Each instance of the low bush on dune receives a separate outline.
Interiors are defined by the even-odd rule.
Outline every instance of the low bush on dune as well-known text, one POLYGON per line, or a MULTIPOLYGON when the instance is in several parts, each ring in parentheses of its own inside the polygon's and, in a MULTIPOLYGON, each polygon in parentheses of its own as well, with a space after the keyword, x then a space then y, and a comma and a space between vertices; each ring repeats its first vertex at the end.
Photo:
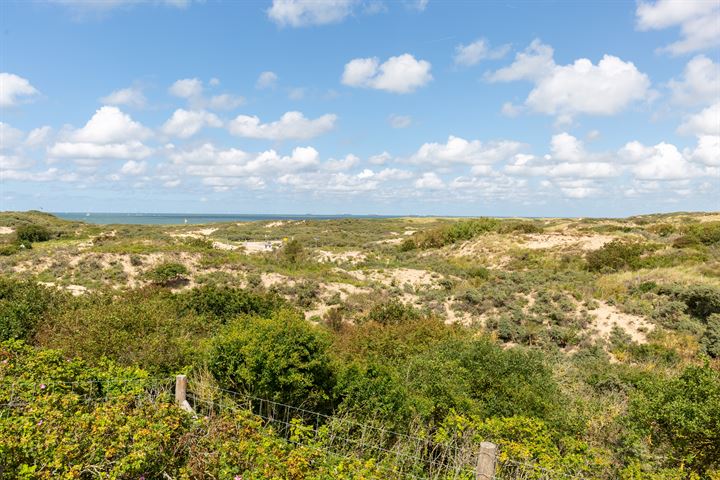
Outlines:
POLYGON ((29 224, 25 225, 17 226, 16 233, 17 240, 22 243, 44 242, 51 239, 52 235, 49 229, 40 225, 29 224))
POLYGON ((59 306, 65 296, 52 289, 44 287, 32 281, 21 281, 0 276, 0 340, 17 339, 27 340, 32 338, 38 327, 43 324, 54 309, 59 306))

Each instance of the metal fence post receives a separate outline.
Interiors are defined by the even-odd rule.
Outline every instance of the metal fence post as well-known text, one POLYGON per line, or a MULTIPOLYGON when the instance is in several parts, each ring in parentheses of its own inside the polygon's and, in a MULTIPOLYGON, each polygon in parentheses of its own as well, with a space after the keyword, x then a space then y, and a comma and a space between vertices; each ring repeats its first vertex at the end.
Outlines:
POLYGON ((480 449, 477 462, 475 476, 476 480, 491 480, 495 478, 495 471, 498 448, 496 444, 489 442, 481 442, 480 449))

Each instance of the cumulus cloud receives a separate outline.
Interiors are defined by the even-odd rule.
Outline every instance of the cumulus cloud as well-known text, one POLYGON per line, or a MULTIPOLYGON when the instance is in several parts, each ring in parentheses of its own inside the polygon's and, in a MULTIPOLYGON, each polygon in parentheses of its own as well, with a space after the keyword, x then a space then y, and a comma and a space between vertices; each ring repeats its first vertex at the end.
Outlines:
POLYGON ((152 132, 116 107, 112 106, 104 106, 97 110, 84 127, 68 133, 65 138, 48 149, 49 157, 87 159, 115 158, 120 159, 142 159, 152 154, 152 149, 144 145, 141 141, 151 136, 152 132))
POLYGON ((189 99, 201 96, 203 92, 203 86, 202 81, 197 78, 191 78, 187 79, 182 79, 175 81, 168 90, 171 95, 182 98, 189 99))
POLYGON ((465 66, 472 66, 477 64, 486 59, 498 59, 504 57, 510 49, 510 45, 503 45, 492 49, 486 39, 481 38, 467 45, 461 44, 456 46, 455 50, 455 54, 453 58, 456 65, 465 66))
POLYGON ((551 74, 556 65, 553 58, 554 52, 553 48, 548 45, 542 43, 539 39, 535 39, 531 43, 525 50, 516 54, 514 62, 510 65, 493 72, 486 74, 486 79, 491 82, 507 82, 521 80, 527 80, 531 81, 538 80, 551 74))
POLYGON ((52 128, 49 126, 44 126, 33 129, 29 132, 26 138, 24 143, 27 147, 31 148, 35 148, 44 145, 48 140, 52 132, 52 128))
POLYGON ((403 94, 412 92, 425 85, 432 80, 431 69, 431 64, 424 60, 416 60, 414 56, 407 54, 391 57, 381 65, 377 57, 353 59, 345 65, 342 79, 342 83, 348 86, 370 88, 403 94))
POLYGON ((695 0, 659 0, 655 2, 642 1, 638 4, 636 12, 638 30, 657 30, 679 26, 681 30, 681 39, 660 49, 673 55, 679 55, 711 48, 720 45, 720 23, 717 18, 720 13, 720 3, 715 1, 695 0))
POLYGON ((713 167, 720 167, 720 136, 716 135, 703 135, 698 138, 698 143, 695 149, 689 150, 686 152, 686 156, 693 161, 705 164, 705 165, 713 167))
POLYGON ((280 26, 302 27, 306 26, 330 24, 339 22, 352 13, 353 9, 357 4, 358 0, 325 0, 321 1, 313 0, 273 0, 271 7, 267 11, 268 17, 274 22, 280 26))
POLYGON ((264 124, 255 116, 239 115, 229 123, 228 128, 231 134, 242 137, 275 140, 298 139, 309 139, 325 133, 334 128, 337 116, 333 114, 326 114, 314 119, 308 119, 301 112, 292 111, 284 113, 278 121, 264 124))
POLYGON ((421 189, 431 189, 429 190, 441 189, 445 187, 445 184, 441 178, 434 172, 424 172, 422 176, 415 181, 414 184, 415 187, 421 189))
POLYGON ((508 158, 517 152, 524 146, 520 143, 513 141, 503 141, 483 143, 479 140, 469 141, 465 139, 450 135, 446 143, 425 143, 409 158, 410 162, 420 164, 432 165, 443 167, 455 164, 466 164, 470 165, 485 164, 491 164, 508 158))
POLYGON ((110 94, 100 99, 101 102, 106 105, 127 106, 138 108, 144 107, 146 103, 146 99, 142 91, 139 87, 128 87, 111 92, 110 94))
POLYGON ((689 163, 675 145, 662 142, 649 148, 642 145, 635 146, 637 164, 631 169, 636 178, 643 180, 674 180, 690 178, 698 175, 699 171, 695 166, 689 163))
POLYGON ((218 128, 223 126, 222 121, 214 114, 204 111, 190 111, 182 109, 177 109, 170 118, 164 124, 161 129, 162 133, 169 136, 181 138, 188 138, 196 134, 204 127, 214 127, 218 128))
POLYGON ((276 85, 278 77, 274 72, 270 71, 263 71, 259 76, 256 82, 256 88, 261 89, 274 88, 276 85))
POLYGON ((132 140, 142 140, 151 136, 151 131, 138 122, 134 121, 129 115, 122 112, 119 108, 112 106, 104 106, 97 110, 85 126, 71 133, 70 140, 74 142, 80 142, 100 144, 122 142, 132 140))
POLYGON ((91 159, 101 159, 105 158, 120 159, 142 159, 147 157, 152 154, 152 149, 137 141, 130 141, 122 143, 100 144, 85 142, 58 142, 48 149, 49 157, 64 158, 91 159))
POLYGON ((16 147, 21 143, 24 136, 24 133, 20 130, 4 122, 0 121, 0 150, 8 150, 12 148, 16 147))
POLYGON ((672 94, 672 99, 675 103, 683 105, 689 105, 708 104, 720 99, 720 64, 714 62, 709 58, 703 55, 698 55, 691 59, 685 67, 682 78, 678 80, 673 79, 668 84, 672 94))
MULTIPOLYGON (((185 79, 177 80, 168 90, 171 95, 187 100, 192 108, 196 110, 210 109, 213 110, 232 110, 245 103, 244 97, 226 93, 212 96, 207 99, 204 95, 205 88, 202 81, 196 78, 185 79)), ((219 85, 219 80, 214 77, 211 81, 211 86, 215 86, 219 85)))
POLYGON ((125 175, 129 175, 133 176, 140 175, 146 172, 147 168, 147 163, 143 161, 138 162, 134 160, 129 160, 121 167, 120 172, 125 175))
POLYGON ((678 128, 678 133, 687 135, 691 134, 698 135, 720 135, 720 101, 719 101, 697 113, 686 117, 682 124, 678 128))
POLYGON ((535 85, 524 103, 530 110, 550 115, 556 115, 565 122, 577 114, 600 115, 612 115, 621 111, 634 102, 648 98, 650 81, 646 75, 638 70, 632 62, 625 62, 616 56, 606 55, 595 66, 589 59, 581 58, 568 65, 555 65, 552 48, 535 39, 525 51, 517 54, 514 62, 509 66, 488 74, 485 78, 492 82, 522 80, 531 80, 535 85))
POLYGON ((328 171, 335 172, 341 171, 345 171, 350 169, 359 163, 360 159, 356 156, 352 154, 347 154, 344 158, 338 159, 331 159, 324 163, 323 168, 328 171))
POLYGON ((3 72, 0 75, 0 107, 12 107, 31 100, 36 96, 40 93, 27 79, 11 73, 3 72))

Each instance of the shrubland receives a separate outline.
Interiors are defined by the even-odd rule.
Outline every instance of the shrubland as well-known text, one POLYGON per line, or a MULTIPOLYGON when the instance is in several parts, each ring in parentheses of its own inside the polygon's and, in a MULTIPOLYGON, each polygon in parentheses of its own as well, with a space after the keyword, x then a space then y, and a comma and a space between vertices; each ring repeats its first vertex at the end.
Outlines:
POLYGON ((490 440, 500 445, 501 460, 534 467, 511 478, 710 479, 720 476, 720 274, 716 222, 699 216, 645 216, 622 220, 396 219, 289 222, 271 228, 263 224, 217 224, 207 239, 175 235, 200 235, 189 227, 127 226, 100 227, 66 223, 44 214, 5 214, 0 218, 13 232, 0 240, 11 245, 23 225, 41 225, 51 236, 0 260, 0 442, 0 478, 401 478, 410 470, 422 478, 425 466, 403 464, 400 454, 417 448, 401 438, 425 438, 444 448, 490 440), (186 373, 196 416, 178 409, 172 402, 173 376, 186 373), (246 399, 264 399, 262 405, 287 405, 301 413, 279 425, 246 399), (269 234, 290 239, 273 251, 249 253, 241 242, 264 242, 269 234), (213 240, 239 246, 235 251, 213 248, 213 240), (586 248, 579 243, 588 238, 604 240, 586 248), (317 261, 319 250, 338 259, 317 261), (389 455, 368 445, 399 449, 389 455))

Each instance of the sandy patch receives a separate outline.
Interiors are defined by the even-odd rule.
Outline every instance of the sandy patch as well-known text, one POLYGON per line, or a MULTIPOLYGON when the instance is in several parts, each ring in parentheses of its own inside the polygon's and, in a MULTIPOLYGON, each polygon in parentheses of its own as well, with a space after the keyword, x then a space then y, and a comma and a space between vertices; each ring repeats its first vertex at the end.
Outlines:
POLYGON ((250 241, 242 242, 241 244, 247 254, 258 254, 272 251, 279 247, 283 242, 276 240, 272 241, 250 241))
POLYGON ((318 262, 339 263, 347 263, 356 264, 365 261, 367 258, 366 254, 359 251, 333 252, 322 250, 318 250, 318 262))
POLYGON ((416 230, 414 230, 410 229, 403 232, 404 237, 405 236, 409 236, 412 235, 416 233, 416 230))
POLYGON ((648 322, 643 317, 620 312, 616 307, 600 301, 599 307, 593 310, 589 310, 589 314, 594 315, 596 318, 589 327, 595 331, 595 336, 608 340, 615 325, 625 331, 632 339, 635 343, 647 343, 647 334, 654 329, 654 325, 648 322))
POLYGON ((53 282, 38 282, 38 284, 48 287, 53 287, 66 290, 70 292, 74 296, 79 296, 84 294, 88 292, 88 290, 85 286, 77 285, 58 286, 53 282))
POLYGON ((10 227, 6 227, 2 226, 4 227, 0 227, 0 234, 5 235, 14 233, 14 229, 10 227))
POLYGON ((215 241, 214 241, 212 245, 214 249, 225 250, 235 250, 241 247, 239 247, 239 246, 221 242, 215 241))
POLYGON ((265 228, 274 228, 282 226, 287 222, 281 221, 275 221, 277 222, 272 222, 265 225, 265 228))
POLYGON ((431 272, 423 270, 404 268, 399 268, 381 271, 372 271, 366 272, 359 270, 351 270, 346 273, 361 281, 376 281, 384 285, 389 286, 393 285, 402 286, 409 283, 412 287, 432 287, 436 286, 436 280, 431 272))
POLYGON ((392 238, 388 239, 380 240, 373 243, 377 244, 382 244, 397 245, 401 244, 404 240, 403 238, 392 238))
POLYGON ((170 236, 178 238, 205 238, 213 233, 219 229, 216 228, 206 228, 183 233, 171 233, 170 236))
POLYGON ((551 249, 558 248, 562 249, 571 248, 576 248, 587 251, 597 250, 606 244, 614 240, 616 237, 605 235, 574 235, 573 234, 528 234, 524 236, 525 240, 524 247, 530 249, 551 249))
POLYGON ((286 276, 280 274, 274 273, 261 273, 261 283, 265 288, 269 288, 275 285, 282 284, 294 285, 295 281, 286 276))

